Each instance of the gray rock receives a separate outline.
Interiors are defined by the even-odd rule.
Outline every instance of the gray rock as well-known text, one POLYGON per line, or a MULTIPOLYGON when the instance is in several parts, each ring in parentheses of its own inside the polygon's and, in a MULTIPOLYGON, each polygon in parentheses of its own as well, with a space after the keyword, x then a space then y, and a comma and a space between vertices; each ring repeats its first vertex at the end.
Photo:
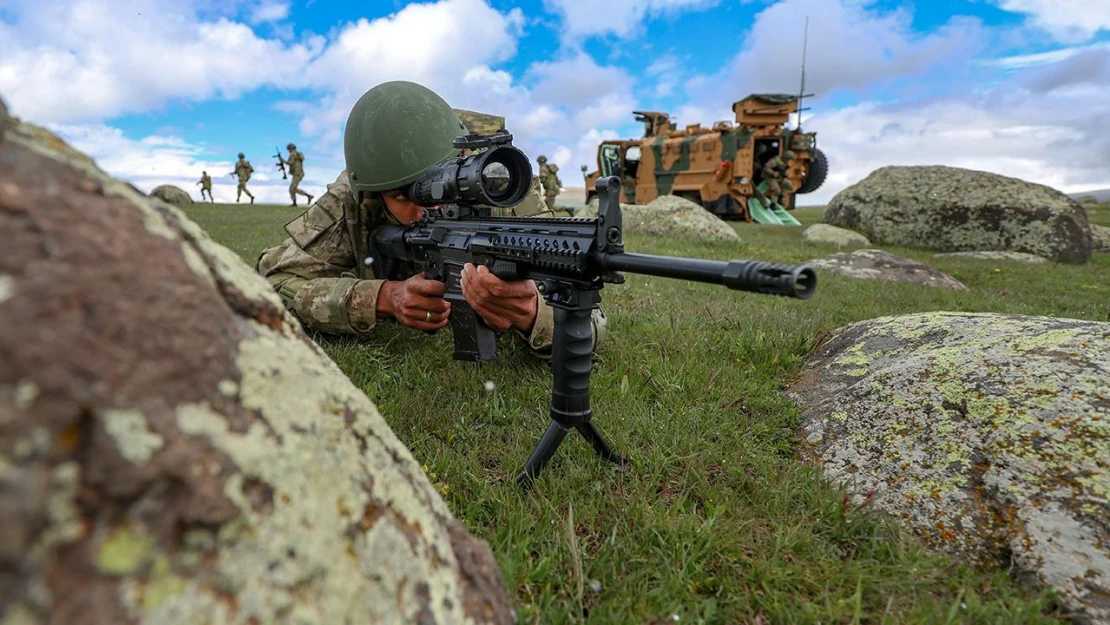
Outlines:
MULTIPOLYGON (((686 199, 671 195, 663 195, 645 205, 620 204, 624 229, 629 233, 668 237, 726 241, 741 241, 738 233, 728 224, 699 205, 686 199)), ((584 209, 575 213, 575 217, 597 217, 600 202, 595 198, 584 209)))
POLYGON ((840 246, 870 247, 871 243, 865 236, 850 230, 827 224, 813 224, 805 229, 802 234, 803 240, 809 242, 834 244, 840 246))
POLYGON ((835 332, 815 353, 788 393, 802 409, 802 456, 818 464, 829 479, 847 487, 858 500, 873 492, 875 505, 911 527, 930 545, 965 557, 973 562, 1010 568, 1057 590, 1080 622, 1110 624, 1110 410, 1110 323, 998 314, 930 313, 881 318, 852 324, 835 332))
POLYGON ((456 520, 418 463, 390 429, 371 401, 300 328, 266 280, 173 207, 108 176, 90 160, 40 128, 17 123, 0 142, 0 229, 4 234, 4 253, 0 255, 0 483, 0 614, 4 623, 275 623, 330 624, 362 622, 510 623, 516 620, 492 552, 456 520))
POLYGON ((954 252, 938 254, 934 256, 939 257, 972 258, 978 259, 996 261, 1008 261, 1032 264, 1045 264, 1049 260, 1037 255, 1018 252, 992 251, 971 251, 969 252, 954 252))
POLYGON ((173 185, 160 185, 151 191, 150 195, 176 206, 187 206, 194 202, 185 190, 173 185))
POLYGON ((810 261, 811 267, 836 274, 856 278, 911 283, 966 291, 967 287, 947 274, 914 260, 896 256, 884 251, 875 249, 862 249, 833 255, 810 261))
POLYGON ((1093 251, 1103 253, 1110 252, 1110 228, 1099 225, 1091 225, 1092 235, 1091 239, 1093 251))
POLYGON ((1031 253, 1056 261, 1084 262, 1091 253, 1090 226, 1083 207, 1068 196, 1048 187, 990 173, 942 166, 926 167, 885 167, 872 172, 868 177, 838 193, 826 207, 822 221, 859 231, 875 243, 921 247, 942 252, 997 250, 1031 253))

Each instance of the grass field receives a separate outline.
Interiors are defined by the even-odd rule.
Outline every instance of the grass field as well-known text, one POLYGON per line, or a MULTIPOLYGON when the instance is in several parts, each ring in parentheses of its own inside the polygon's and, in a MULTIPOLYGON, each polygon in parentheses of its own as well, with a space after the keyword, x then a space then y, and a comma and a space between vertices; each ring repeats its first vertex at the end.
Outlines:
MULTIPOLYGON (((423 464, 458 518, 493 547, 522 623, 1059 623, 1050 595, 1019 588, 1004 571, 976 570, 921 548, 913 538, 870 511, 845 505, 844 495, 793 456, 798 411, 781 394, 822 334, 856 320, 919 311, 989 311, 1103 320, 1110 318, 1110 255, 1099 255, 1084 265, 1035 265, 934 257, 931 252, 883 247, 893 253, 927 262, 968 285, 967 293, 820 274, 816 296, 805 301, 733 292, 724 288, 628 274, 626 284, 603 289, 603 305, 609 317, 609 339, 596 358, 591 388, 596 425, 634 465, 624 473, 597 459, 579 436, 569 436, 530 494, 519 491, 511 482, 547 425, 551 372, 510 337, 502 339, 500 360, 480 365, 453 361, 450 332, 430 335, 385 325, 370 340, 316 337, 352 380, 374 400, 393 429, 423 464)), ((626 235, 628 251, 722 259, 756 259, 796 263, 838 251, 834 247, 802 243, 799 228, 736 224, 742 243, 710 243, 626 235)), ((262 249, 285 238, 280 226, 299 210, 263 206, 195 205, 186 212, 251 265, 262 249)), ((819 222, 821 209, 800 209, 794 213, 805 224, 819 222)), ((1110 225, 1110 207, 1091 209, 1092 222, 1110 225)))

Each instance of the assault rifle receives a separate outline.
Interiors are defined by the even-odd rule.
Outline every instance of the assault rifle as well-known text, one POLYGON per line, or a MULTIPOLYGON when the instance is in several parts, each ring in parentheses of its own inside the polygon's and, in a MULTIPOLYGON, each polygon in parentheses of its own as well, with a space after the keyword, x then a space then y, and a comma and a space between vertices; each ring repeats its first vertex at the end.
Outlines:
POLYGON ((807 299, 815 292, 816 276, 811 268, 742 260, 720 261, 641 254, 625 252, 619 197, 621 182, 616 176, 598 179, 599 207, 598 218, 492 217, 491 206, 506 207, 519 203, 530 190, 532 174, 528 157, 511 145, 512 136, 503 130, 491 136, 468 135, 455 140, 456 149, 485 149, 476 155, 443 159, 407 189, 406 196, 425 209, 421 220, 410 226, 386 225, 377 228, 371 238, 371 254, 380 279, 404 279, 398 274, 405 265, 421 266, 427 279, 445 282, 445 299, 451 302, 450 325, 454 336, 454 359, 480 362, 497 358, 496 334, 466 302, 461 290, 461 271, 466 263, 483 264, 504 281, 534 279, 541 295, 553 309, 555 322, 551 363, 554 375, 549 425, 515 482, 528 486, 549 461, 570 429, 576 429, 604 460, 624 465, 627 461, 615 452, 592 423, 589 389, 592 363, 592 310, 599 306, 602 285, 624 283, 621 271, 723 285, 734 290, 807 299))
POLYGON ((281 154, 279 149, 275 146, 275 153, 274 157, 278 158, 278 162, 275 166, 281 169, 283 179, 287 179, 287 177, 284 160, 281 154))

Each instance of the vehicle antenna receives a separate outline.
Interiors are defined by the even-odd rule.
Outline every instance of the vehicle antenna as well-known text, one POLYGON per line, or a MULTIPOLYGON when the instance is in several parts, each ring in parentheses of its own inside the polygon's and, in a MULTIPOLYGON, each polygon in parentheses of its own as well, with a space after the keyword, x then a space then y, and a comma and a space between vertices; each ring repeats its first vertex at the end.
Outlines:
POLYGON ((801 73, 801 84, 799 92, 798 105, 798 112, 797 131, 801 131, 802 125, 802 111, 804 110, 802 105, 804 96, 805 86, 805 71, 808 36, 808 14, 805 19, 805 27, 803 41, 803 49, 801 73))

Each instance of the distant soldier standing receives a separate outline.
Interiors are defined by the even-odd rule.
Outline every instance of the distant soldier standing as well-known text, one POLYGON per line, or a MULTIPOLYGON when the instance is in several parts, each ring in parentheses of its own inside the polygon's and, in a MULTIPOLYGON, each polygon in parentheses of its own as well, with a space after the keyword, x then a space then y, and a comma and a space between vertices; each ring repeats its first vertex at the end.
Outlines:
POLYGON ((238 155, 239 159, 236 164, 234 171, 229 175, 234 175, 238 177, 239 183, 238 182, 236 202, 238 203, 243 193, 247 194, 250 198, 251 204, 253 204, 255 198, 246 187, 246 184, 254 170, 251 164, 245 160, 245 156, 241 151, 238 155))
POLYGON ((206 193, 210 202, 214 202, 212 195, 212 182, 211 178, 206 171, 202 171, 202 176, 200 180, 197 184, 201 186, 202 202, 206 193))
POLYGON ((561 182, 557 175, 558 168, 555 164, 548 165, 546 156, 540 155, 537 160, 540 166, 539 177, 544 189, 544 200, 548 211, 555 211, 555 198, 561 189, 561 182))
POLYGON ((312 204, 313 196, 304 191, 299 188, 299 183, 304 177, 303 165, 304 159, 304 155, 297 150, 295 144, 289 143, 287 146, 289 153, 288 159, 281 158, 280 153, 278 156, 282 163, 289 165, 289 172, 292 176, 292 181, 289 188, 292 206, 296 206, 296 194, 304 195, 308 198, 307 203, 312 204))

